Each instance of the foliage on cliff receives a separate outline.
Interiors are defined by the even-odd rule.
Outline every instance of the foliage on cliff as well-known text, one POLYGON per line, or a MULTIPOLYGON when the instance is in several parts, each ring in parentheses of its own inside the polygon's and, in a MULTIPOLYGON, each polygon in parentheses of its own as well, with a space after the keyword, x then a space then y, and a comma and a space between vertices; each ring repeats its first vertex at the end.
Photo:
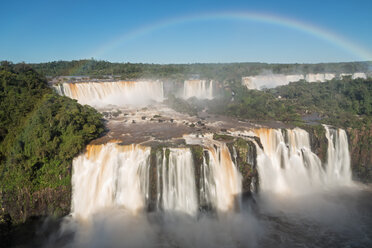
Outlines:
POLYGON ((81 106, 74 100, 56 95, 48 86, 46 80, 28 66, 23 64, 14 65, 3 61, 0 67, 0 190, 0 196, 12 194, 15 200, 20 192, 26 192, 31 196, 34 192, 47 188, 56 188, 60 186, 70 187, 70 181, 71 161, 85 146, 88 142, 97 137, 104 131, 101 115, 89 106, 81 106))
POLYGON ((284 87, 280 87, 271 90, 272 93, 285 99, 285 101, 296 106, 296 110, 300 115, 316 113, 320 116, 319 122, 345 128, 348 134, 352 159, 351 160, 354 179, 366 182, 372 182, 372 84, 371 78, 365 80, 361 79, 352 80, 351 78, 346 78, 342 80, 334 80, 324 83, 317 83, 311 84, 304 82, 293 83, 284 87))
POLYGON ((273 89, 269 91, 276 97, 281 96, 286 103, 296 107, 296 111, 301 114, 308 113, 319 113, 324 117, 324 121, 335 125, 347 127, 359 125, 358 122, 364 120, 364 122, 369 121, 372 114, 372 79, 357 79, 345 78, 341 80, 334 80, 323 83, 309 83, 302 81, 273 89))
POLYGON ((342 127, 347 130, 349 139, 352 158, 352 166, 354 177, 359 180, 368 182, 372 181, 372 79, 358 79, 352 80, 349 76, 340 80, 336 79, 322 83, 310 83, 302 81, 264 91, 249 90, 242 86, 240 82, 229 82, 225 83, 225 88, 223 97, 209 102, 209 112, 233 116, 244 119, 259 121, 263 120, 270 121, 275 121, 279 120, 292 125, 304 128, 312 134, 312 146, 323 161, 325 158, 325 148, 321 139, 324 139, 324 130, 318 123, 333 125, 337 127, 342 127))
POLYGON ((322 83, 310 83, 302 81, 264 91, 248 90, 238 82, 232 82, 226 85, 222 101, 218 100, 210 102, 211 112, 230 115, 253 120, 280 120, 289 123, 300 125, 307 121, 301 118, 315 113, 317 121, 328 124, 345 127, 359 127, 371 124, 372 108, 372 79, 357 79, 345 78, 341 80, 333 80, 322 83))
POLYGON ((296 111, 295 106, 286 102, 276 98, 273 94, 267 92, 255 90, 248 90, 246 87, 242 86, 240 82, 229 82, 225 87, 222 98, 213 100, 209 102, 209 112, 218 114, 235 116, 235 117, 258 121, 263 120, 277 120, 287 122, 300 120, 300 116, 296 111))

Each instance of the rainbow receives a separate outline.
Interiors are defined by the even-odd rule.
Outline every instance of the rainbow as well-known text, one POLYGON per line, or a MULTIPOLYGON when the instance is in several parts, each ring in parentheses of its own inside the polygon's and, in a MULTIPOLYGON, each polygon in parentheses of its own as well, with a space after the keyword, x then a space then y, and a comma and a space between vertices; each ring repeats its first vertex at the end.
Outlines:
POLYGON ((289 28, 303 32, 323 40, 344 50, 353 54, 363 60, 369 61, 372 60, 372 53, 363 48, 358 46, 337 34, 325 29, 306 23, 285 17, 269 14, 253 12, 216 12, 212 13, 206 13, 191 15, 168 19, 149 25, 141 27, 137 29, 119 36, 103 45, 96 50, 92 57, 100 57, 109 51, 128 41, 147 35, 162 29, 188 23, 205 21, 226 20, 250 21, 271 24, 289 28))

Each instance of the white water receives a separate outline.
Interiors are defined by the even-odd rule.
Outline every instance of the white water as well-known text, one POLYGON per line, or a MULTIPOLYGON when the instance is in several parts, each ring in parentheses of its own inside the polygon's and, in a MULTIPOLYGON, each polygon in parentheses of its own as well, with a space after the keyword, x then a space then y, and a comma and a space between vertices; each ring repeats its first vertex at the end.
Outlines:
MULTIPOLYGON (((275 87, 289 84, 291 82, 296 82, 300 80, 304 80, 311 83, 318 82, 323 82, 334 79, 338 76, 333 73, 310 73, 305 75, 301 74, 295 74, 291 75, 279 74, 259 75, 244 77, 242 79, 242 83, 249 89, 255 89, 259 90, 265 88, 275 88, 275 87)), ((362 72, 357 72, 352 74, 341 74, 337 77, 341 78, 344 76, 350 76, 354 79, 359 78, 363 78, 363 79, 367 78, 366 74, 362 72)))
MULTIPOLYGON (((281 194, 300 195, 312 192, 321 191, 328 188, 352 184, 347 137, 345 131, 324 126, 326 130, 326 136, 328 140, 327 163, 323 165, 318 157, 311 151, 309 134, 304 130, 298 128, 286 130, 286 137, 280 129, 256 129, 255 133, 260 138, 263 148, 262 150, 255 141, 257 149, 257 161, 259 177, 259 188, 261 192, 269 192, 281 194)), ((242 185, 242 177, 232 159, 226 144, 213 140, 209 137, 202 137, 199 142, 204 146, 203 164, 200 169, 199 189, 196 188, 195 167, 192 154, 189 148, 175 148, 163 149, 163 154, 158 154, 156 171, 157 175, 157 206, 164 211, 179 212, 196 217, 199 206, 209 206, 221 212, 226 212, 239 208, 242 185)), ((114 207, 122 207, 135 213, 146 208, 149 198, 149 189, 150 179, 149 175, 150 165, 149 157, 150 149, 136 145, 122 146, 112 143, 97 145, 88 146, 86 154, 81 155, 74 160, 72 183, 73 189, 72 211, 75 215, 85 217, 103 208, 114 207)))
MULTIPOLYGON (((255 133, 260 139, 263 149, 252 139, 257 148, 257 162, 259 177, 259 188, 261 192, 269 192, 281 194, 299 195, 321 191, 325 189, 352 184, 347 136, 345 131, 324 126, 326 130, 326 137, 328 141, 327 163, 322 165, 321 160, 311 151, 309 134, 304 130, 298 128, 286 130, 286 134, 279 129, 256 129, 255 133)), ((242 177, 233 161, 226 144, 213 140, 209 137, 202 137, 199 142, 204 146, 203 164, 200 169, 199 189, 196 188, 195 167, 190 148, 175 148, 163 149, 163 154, 158 154, 156 165, 157 181, 157 206, 164 211, 173 212, 180 212, 192 216, 196 216, 200 206, 209 206, 221 212, 226 212, 239 208, 242 189, 242 177)), ((73 187, 72 214, 85 217, 103 208, 116 207, 121 207, 135 213, 146 208, 149 198, 150 172, 150 148, 142 147, 137 145, 123 146, 112 143, 102 145, 92 145, 87 147, 87 152, 74 160, 72 181, 73 187)))
MULTIPOLYGON (((72 212, 74 216, 85 218, 106 208, 123 208, 133 213, 137 213, 146 208, 149 199, 150 175, 150 148, 135 145, 123 146, 113 143, 102 145, 91 145, 87 147, 87 152, 79 156, 74 160, 72 182, 73 186, 72 199, 72 212)), ((163 154, 158 154, 156 170, 157 176, 157 206, 165 212, 177 212, 196 217, 199 207, 198 194, 196 186, 195 167, 190 148, 163 148, 163 154)), ((200 197, 213 208, 221 212, 231 211, 238 207, 242 184, 242 178, 231 158, 227 145, 215 141, 215 145, 209 145, 204 151, 208 153, 209 163, 206 162, 206 156, 201 169, 201 182, 200 197)))
POLYGON ((327 162, 326 171, 328 181, 333 183, 337 183, 341 182, 346 185, 350 185, 352 182, 352 178, 350 166, 350 158, 348 146, 348 141, 347 136, 345 131, 341 129, 333 129, 324 124, 324 128, 326 129, 326 137, 328 141, 327 158, 327 162))
POLYGON ((183 96, 184 100, 189 98, 194 97, 201 99, 213 99, 213 82, 214 81, 210 80, 208 84, 206 80, 186 80, 184 83, 183 96))
POLYGON ((116 81, 112 82, 94 82, 72 83, 65 83, 53 86, 59 94, 78 100, 79 103, 83 104, 87 104, 97 108, 100 108, 112 105, 116 106, 137 105, 145 105, 155 101, 159 102, 163 101, 164 96, 163 87, 163 83, 160 81, 116 81))
POLYGON ((148 165, 150 152, 150 148, 142 147, 137 145, 121 146, 114 143, 109 143, 104 145, 91 145, 87 147, 87 152, 74 159, 73 164, 72 187, 72 214, 77 217, 86 218, 93 214, 106 208, 123 208, 133 213, 136 213, 144 209, 148 195, 149 184, 148 186, 149 169, 148 165))
MULTIPOLYGON (((196 188, 194 166, 192 156, 190 149, 182 148, 169 148, 169 158, 168 162, 165 155, 166 149, 164 151, 163 163, 160 169, 162 172, 162 205, 163 210, 168 211, 174 211, 186 213, 192 216, 196 216, 198 209, 198 205, 196 188)), ((159 188, 157 192, 160 192, 159 188)))
POLYGON ((333 131, 327 128, 328 150, 328 164, 323 166, 319 158, 311 151, 309 135, 305 130, 297 128, 291 130, 287 130, 288 139, 287 143, 283 134, 280 130, 272 129, 260 129, 255 132, 259 136, 264 149, 262 150, 257 145, 257 159, 260 184, 260 190, 263 192, 269 192, 283 194, 297 195, 308 194, 306 193, 321 191, 327 188, 345 185, 349 185, 351 181, 350 161, 346 133, 342 130, 338 130, 338 135, 332 135, 333 131))
POLYGON ((319 73, 315 74, 309 73, 311 74, 306 74, 305 79, 305 81, 310 82, 324 82, 330 80, 331 80, 336 77, 336 75, 332 73, 319 73))
POLYGON ((292 75, 276 74, 273 74, 269 75, 259 75, 255 76, 243 77, 242 80, 243 84, 249 89, 273 88, 282 85, 286 85, 290 83, 291 82, 296 82, 302 79, 304 79, 304 75, 292 75))
POLYGON ((242 188, 242 177, 232 160, 229 150, 225 144, 215 142, 215 144, 210 146, 207 148, 209 164, 204 154, 203 163, 201 170, 200 193, 201 200, 203 203, 210 204, 211 207, 221 212, 231 211, 239 207, 242 188))
MULTIPOLYGON (((298 128, 287 130, 285 136, 280 129, 256 129, 255 134, 260 137, 264 149, 260 149, 254 138, 257 149, 257 159, 260 181, 260 195, 256 198, 258 215, 253 216, 246 204, 239 201, 242 188, 242 178, 225 143, 212 140, 210 136, 199 137, 193 136, 186 140, 204 147, 204 162, 200 170, 200 189, 196 188, 196 183, 193 157, 189 148, 165 148, 156 155, 156 172, 150 169, 150 148, 137 145, 123 146, 114 143, 87 146, 87 152, 74 159, 73 170, 72 219, 63 227, 75 233, 70 247, 256 247, 258 241, 259 247, 291 247, 299 244, 303 246, 316 242, 322 247, 336 247, 341 237, 353 238, 362 244, 369 244, 369 240, 361 239, 368 233, 363 221, 359 221, 358 209, 354 209, 353 199, 344 201, 332 191, 323 190, 336 186, 343 186, 351 178, 346 131, 333 129, 326 126, 326 134, 330 144, 328 151, 328 164, 322 166, 317 156, 311 152, 309 136, 306 131, 298 128), (146 214, 144 210, 150 197, 150 173, 157 173, 157 190, 159 211, 146 214), (207 203, 217 211, 217 215, 198 213, 199 201, 203 204, 207 203), (361 227, 360 236, 349 230, 361 227), (334 241, 327 245, 328 237, 334 241), (347 229, 349 222, 353 226, 347 229), (288 195, 297 197, 282 197, 288 195)), ((249 132, 250 137, 255 133, 249 132)))
POLYGON ((351 76, 353 80, 354 79, 360 78, 362 79, 366 79, 367 77, 366 73, 361 72, 357 72, 352 74, 348 73, 344 73, 340 74, 340 76, 341 78, 345 76, 351 76))

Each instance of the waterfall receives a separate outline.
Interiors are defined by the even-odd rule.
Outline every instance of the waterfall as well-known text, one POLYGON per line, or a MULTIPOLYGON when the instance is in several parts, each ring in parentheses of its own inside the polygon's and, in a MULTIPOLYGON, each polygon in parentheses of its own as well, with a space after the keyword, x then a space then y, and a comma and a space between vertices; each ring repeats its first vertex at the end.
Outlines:
POLYGON ((258 155, 257 159, 260 182, 260 188, 263 192, 268 191, 279 193, 302 193, 320 186, 322 176, 321 161, 315 154, 311 152, 309 138, 309 136, 307 132, 298 128, 291 130, 287 130, 288 140, 286 144, 285 138, 281 130, 273 129, 260 129, 255 132, 260 138, 264 151, 257 145, 257 151, 258 155))
POLYGON ((150 148, 148 148, 137 145, 122 146, 114 143, 110 143, 103 145, 89 145, 85 154, 83 154, 74 159, 73 164, 72 187, 72 214, 78 217, 84 218, 104 208, 121 207, 135 213, 145 208, 146 201, 149 194, 149 169, 148 165, 150 152, 150 148))
POLYGON ((328 160, 327 164, 323 166, 319 158, 311 151, 309 135, 306 131, 298 128, 292 129, 287 129, 282 131, 277 129, 259 129, 255 132, 260 138, 263 147, 263 151, 257 144, 257 155, 258 169, 260 181, 260 189, 264 192, 271 192, 291 194, 302 194, 340 185, 346 185, 351 182, 350 161, 346 132, 340 129, 336 131, 325 126, 326 130, 326 136, 328 140, 328 160))
POLYGON ((260 75, 244 77, 242 78, 242 82, 248 89, 252 89, 273 88, 282 85, 286 85, 290 83, 291 82, 296 82, 304 78, 305 77, 301 74, 289 75, 279 74, 272 74, 268 75, 260 75))
POLYGON ((183 99, 187 99, 193 97, 195 97, 201 99, 213 99, 213 81, 211 80, 208 85, 207 81, 205 80, 186 80, 184 83, 183 99))
POLYGON ((332 73, 319 73, 315 74, 311 73, 305 76, 305 80, 308 82, 324 82, 328 80, 331 80, 336 77, 336 75, 332 73))
MULTIPOLYGON (((150 156, 151 148, 138 145, 123 146, 115 143, 109 143, 102 145, 88 145, 85 153, 74 159, 72 181, 73 190, 72 205, 72 214, 83 218, 101 209, 108 208, 123 208, 134 213, 145 210, 153 202, 158 209, 167 212, 180 212, 193 216, 197 215, 199 207, 211 208, 220 212, 232 211, 240 206, 243 178, 237 167, 236 150, 232 149, 233 155, 225 143, 214 140, 210 137, 205 136, 186 140, 199 143, 203 148, 202 163, 196 172, 192 153, 190 148, 164 148, 157 152, 156 156, 150 156), (150 157, 156 160, 151 162, 150 157)), ((328 126, 324 126, 328 142, 327 163, 322 165, 321 161, 311 150, 309 133, 299 128, 289 129, 267 129, 263 128, 254 130, 255 135, 259 137, 262 147, 258 144, 258 140, 251 138, 252 132, 247 138, 256 145, 260 192, 270 192, 282 194, 299 195, 326 189, 332 187, 351 184, 350 159, 346 132, 341 129, 334 129, 328 126)))
POLYGON ((151 148, 134 145, 124 146, 113 143, 109 143, 102 145, 88 145, 85 153, 74 159, 72 182, 73 187, 72 208, 73 215, 84 218, 104 208, 123 208, 135 213, 147 209, 152 198, 149 194, 153 194, 157 208, 166 212, 181 212, 192 216, 196 216, 200 205, 207 205, 221 212, 231 211, 239 207, 242 184, 242 177, 233 162, 228 148, 225 143, 213 142, 215 144, 208 144, 204 149, 203 163, 201 166, 200 189, 196 188, 195 166, 190 148, 163 148, 162 152, 158 152, 155 157, 155 167, 152 171, 150 158, 151 148), (156 192, 150 193, 150 183, 156 186, 156 192), (151 178, 150 171, 156 175, 151 178), (149 180, 157 180, 152 182, 149 180))
POLYGON ((217 210, 225 212, 233 209, 239 205, 239 201, 242 190, 242 177, 240 174, 231 158, 231 156, 226 144, 214 142, 216 143, 214 145, 208 146, 207 150, 208 158, 208 163, 205 153, 203 157, 203 162, 201 170, 201 177, 200 196, 202 204, 208 205, 217 210))
MULTIPOLYGON (((135 213, 146 208, 149 200, 149 193, 150 180, 149 176, 150 166, 150 148, 144 147, 137 145, 122 146, 114 143, 110 143, 103 145, 88 145, 86 153, 79 156, 73 161, 73 170, 72 183, 73 187, 72 212, 75 216, 85 217, 104 208, 115 207, 121 207, 135 213)), ((157 170, 158 178, 157 189, 159 204, 164 211, 178 211, 192 215, 196 215, 198 209, 198 205, 195 181, 194 165, 190 149, 186 148, 169 148, 171 149, 164 149, 163 159, 157 159, 157 170), (160 188, 160 178, 162 178, 162 188, 160 188)))
MULTIPOLYGON (((280 74, 258 75, 252 76, 242 77, 242 84, 249 89, 255 89, 259 90, 265 88, 274 88, 278 86, 287 85, 291 82, 296 82, 301 80, 305 80, 305 81, 310 83, 319 82, 325 82, 332 79, 336 78, 336 74, 332 73, 310 73, 308 74, 296 74, 290 75, 280 74)), ((337 76, 337 78, 341 79, 346 76, 351 76, 352 79, 363 78, 361 79, 366 79, 367 77, 366 73, 362 72, 357 72, 353 73, 342 73, 337 76)))
POLYGON ((328 141, 327 158, 327 163, 326 172, 328 180, 334 183, 351 184, 351 179, 350 158, 348 146, 348 141, 347 136, 345 131, 341 129, 334 129, 326 125, 323 125, 326 131, 326 137, 328 141))
POLYGON ((260 189, 263 191, 268 191, 280 193, 301 194, 312 191, 320 190, 327 187, 351 184, 350 160, 346 132, 343 130, 332 130, 325 126, 328 142, 328 161, 326 165, 322 166, 320 159, 311 151, 310 144, 309 134, 304 130, 297 128, 290 130, 285 130, 284 134, 280 130, 274 129, 260 129, 256 131, 261 140, 263 150, 257 146, 257 151, 258 155, 257 159, 260 181, 260 189))
POLYGON ((111 105, 119 106, 130 105, 145 105, 155 101, 159 102, 163 101, 164 96, 163 87, 163 83, 159 81, 115 81, 113 82, 93 82, 71 83, 65 83, 54 86, 58 94, 63 95, 78 100, 79 103, 86 104, 99 108, 105 107, 111 105))
MULTIPOLYGON (((187 148, 170 148, 168 149, 164 149, 163 163, 160 169, 162 173, 162 200, 161 205, 164 211, 179 211, 194 216, 196 215, 198 208, 197 194, 196 190, 194 166, 191 151, 187 148)), ((160 192, 160 188, 159 186, 158 192, 160 192)))

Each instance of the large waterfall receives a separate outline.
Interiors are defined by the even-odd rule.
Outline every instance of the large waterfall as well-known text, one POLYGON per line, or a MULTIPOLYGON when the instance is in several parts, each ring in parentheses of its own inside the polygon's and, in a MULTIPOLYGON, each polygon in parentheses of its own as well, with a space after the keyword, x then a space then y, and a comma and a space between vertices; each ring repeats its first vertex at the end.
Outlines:
MULTIPOLYGON (((89 145, 86 152, 75 159, 73 163, 73 175, 72 180, 73 188, 72 211, 75 216, 84 218, 105 208, 124 208, 134 213, 144 210, 150 203, 150 192, 151 182, 150 170, 151 166, 150 159, 151 148, 137 145, 124 146, 114 143, 108 143, 103 145, 89 145)), ((230 211, 236 206, 241 189, 241 176, 231 158, 228 148, 223 143, 218 145, 205 148, 208 158, 204 155, 204 162, 201 169, 203 174, 200 179, 203 189, 198 193, 196 186, 195 166, 190 148, 164 148, 162 152, 156 155, 156 206, 161 210, 169 212, 179 212, 196 217, 199 207, 199 197, 212 208, 221 211, 230 211)))
MULTIPOLYGON (((98 145, 88 145, 85 153, 73 160, 72 195, 72 216, 66 224, 66 230, 75 230, 72 247, 245 247, 256 246, 258 239, 263 247, 277 247, 278 237, 283 237, 280 247, 286 247, 303 242, 308 243, 307 239, 323 240, 323 235, 334 237, 338 235, 361 240, 361 237, 335 228, 333 224, 349 225, 358 224, 352 228, 360 228, 359 222, 354 222, 353 216, 361 216, 354 209, 340 204, 344 196, 338 197, 339 189, 352 184, 347 136, 345 131, 325 125, 325 137, 328 142, 327 155, 323 163, 311 149, 309 133, 299 128, 289 129, 275 129, 259 128, 243 132, 237 131, 230 134, 230 138, 221 140, 211 134, 197 135, 184 135, 185 143, 175 147, 159 146, 127 145, 111 142, 98 145), (256 164, 258 172, 259 190, 252 205, 242 197, 245 177, 242 167, 256 164), (304 233, 306 237, 299 237, 304 233)), ((329 243, 321 243, 320 247, 325 247, 329 243)), ((367 231, 363 229, 360 234, 365 235, 367 231)))
POLYGON ((326 172, 328 181, 333 183, 337 183, 341 182, 345 184, 351 184, 351 179, 350 158, 348 146, 348 141, 347 136, 345 130, 339 129, 333 129, 324 124, 324 128, 326 129, 326 137, 328 141, 327 160, 326 172))
MULTIPOLYGON (((214 140, 208 137, 203 137, 200 141, 203 145, 203 161, 199 168, 200 176, 196 177, 196 167, 191 150, 187 148, 166 148, 157 152, 155 162, 151 163, 150 158, 151 148, 138 145, 123 146, 115 143, 109 143, 102 145, 89 145, 86 152, 75 159, 73 165, 73 193, 72 210, 75 215, 85 217, 102 208, 117 207, 122 207, 135 213, 148 207, 151 200, 158 210, 181 212, 196 217, 199 207, 207 207, 223 212, 230 211, 238 208, 242 191, 242 177, 225 143, 214 140), (156 189, 151 198, 150 187, 156 189), (155 164, 155 170, 151 170, 151 164, 155 164)), ((251 139, 256 146, 259 181, 259 188, 261 192, 269 192, 283 194, 299 195, 341 185, 351 185, 350 161, 347 138, 345 131, 324 126, 328 142, 327 159, 325 165, 311 150, 309 134, 304 130, 298 128, 292 129, 269 129, 263 128, 253 130, 259 138, 263 148, 255 140, 251 139)))
POLYGON ((179 211, 192 215, 196 215, 198 208, 197 196, 196 189, 194 167, 191 151, 185 148, 180 148, 178 149, 172 148, 168 150, 164 150, 163 162, 160 169, 162 178, 162 190, 158 189, 159 194, 161 191, 161 197, 162 201, 161 204, 164 210, 179 211), (168 156, 165 155, 169 152, 168 156))
POLYGON ((183 98, 187 99, 193 97, 195 97, 201 99, 213 99, 213 80, 209 81, 209 83, 205 80, 187 80, 184 82, 183 97, 183 98))
POLYGON ((257 144, 257 157, 260 182, 260 189, 264 192, 271 192, 285 194, 302 194, 316 191, 331 187, 350 184, 351 180, 350 161, 346 134, 344 130, 335 130, 325 126, 328 143, 328 161, 326 165, 322 165, 321 160, 311 151, 309 134, 304 130, 298 128, 282 130, 272 129, 258 129, 256 132, 263 146, 263 151, 257 144))
POLYGON ((82 104, 87 104, 98 108, 112 105, 116 106, 131 105, 145 105, 150 103, 153 101, 162 101, 164 97, 163 84, 161 81, 116 81, 112 82, 92 82, 70 83, 64 83, 53 86, 60 95, 64 95, 77 100, 82 104))
POLYGON ((231 158, 230 152, 225 144, 220 144, 208 147, 207 151, 209 162, 207 162, 206 156, 203 157, 203 163, 201 171, 202 176, 201 177, 200 196, 202 202, 220 211, 226 211, 233 210, 239 203, 239 199, 242 189, 242 177, 236 167, 231 158))
POLYGON ((104 208, 113 208, 122 207, 134 213, 144 209, 148 196, 149 183, 148 185, 149 170, 148 162, 151 149, 137 145, 121 146, 114 143, 109 143, 104 145, 88 145, 86 153, 79 156, 73 162, 73 169, 72 184, 73 188, 72 207, 72 212, 75 216, 85 218, 104 208))

